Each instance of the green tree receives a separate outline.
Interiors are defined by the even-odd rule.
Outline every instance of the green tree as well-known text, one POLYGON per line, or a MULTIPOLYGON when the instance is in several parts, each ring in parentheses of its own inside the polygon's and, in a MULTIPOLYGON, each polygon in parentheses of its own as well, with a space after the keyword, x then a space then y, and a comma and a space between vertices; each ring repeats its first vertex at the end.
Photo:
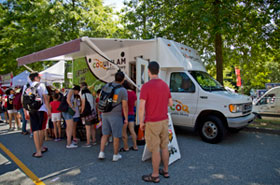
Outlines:
MULTIPOLYGON (((68 41, 84 36, 97 37, 118 37, 122 32, 117 21, 113 19, 112 9, 109 7, 103 6, 101 0, 92 1, 92 0, 42 0, 24 1, 20 0, 8 0, 0 4, 0 13, 1 17, 0 22, 0 73, 4 74, 13 71, 15 75, 26 69, 23 67, 17 68, 16 58, 68 41)), ((30 64, 31 68, 39 71, 43 69, 42 62, 30 64)), ((50 65, 54 62, 44 62, 45 67, 50 65)))
POLYGON ((232 66, 240 66, 244 85, 249 86, 260 86, 259 82, 264 85, 271 73, 270 69, 264 69, 265 64, 276 64, 273 66, 279 66, 279 9, 279 1, 272 1, 268 0, 262 1, 257 0, 253 1, 231 0, 198 0, 194 1, 190 0, 171 0, 167 1, 161 0, 133 0, 126 3, 126 6, 123 11, 124 14, 122 20, 132 38, 146 38, 147 32, 149 38, 158 37, 163 37, 183 43, 197 49, 201 55, 204 62, 211 73, 215 73, 218 80, 223 84, 223 70, 226 68, 232 68, 232 66), (144 27, 144 23, 149 26, 144 27))

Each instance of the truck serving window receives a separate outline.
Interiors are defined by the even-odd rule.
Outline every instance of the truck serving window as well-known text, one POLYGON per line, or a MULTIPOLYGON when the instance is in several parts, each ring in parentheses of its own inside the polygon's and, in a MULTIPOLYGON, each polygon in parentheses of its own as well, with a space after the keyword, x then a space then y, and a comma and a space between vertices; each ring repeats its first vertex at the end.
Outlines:
POLYGON ((193 83, 186 73, 182 72, 174 72, 176 73, 171 73, 170 84, 170 91, 173 92, 187 92, 191 93, 195 92, 195 87, 193 83))
POLYGON ((208 74, 208 73, 200 71, 189 71, 190 73, 198 83, 201 87, 203 89, 206 91, 225 91, 224 87, 217 81, 208 74))

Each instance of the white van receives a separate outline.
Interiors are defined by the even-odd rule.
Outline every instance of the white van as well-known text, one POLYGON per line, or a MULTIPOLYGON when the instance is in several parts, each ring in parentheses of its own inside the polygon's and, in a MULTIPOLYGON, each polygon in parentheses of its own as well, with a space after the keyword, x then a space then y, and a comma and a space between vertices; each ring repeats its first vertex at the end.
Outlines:
POLYGON ((255 116, 259 118, 266 117, 279 117, 280 119, 280 86, 276 87, 275 87, 269 90, 262 96, 253 103, 253 113, 257 115, 255 116))
POLYGON ((73 60, 73 74, 74 78, 80 78, 80 81, 86 80, 89 85, 98 86, 99 82, 112 82, 115 74, 119 68, 127 74, 126 78, 132 82, 136 82, 136 86, 140 89, 143 84, 148 81, 148 75, 147 68, 149 61, 156 61, 161 65, 160 76, 169 86, 174 104, 169 110, 172 116, 173 123, 176 125, 190 127, 199 132, 202 140, 211 143, 217 143, 221 141, 229 128, 240 129, 246 126, 255 118, 251 112, 252 108, 252 102, 249 97, 227 91, 213 78, 207 72, 201 61, 197 52, 193 49, 177 42, 161 38, 149 40, 107 39, 83 37, 60 45, 25 56, 17 59, 19 65, 45 60, 73 60), (79 68, 86 63, 87 67, 75 71, 75 68, 79 68), (92 73, 90 80, 87 73, 92 73))

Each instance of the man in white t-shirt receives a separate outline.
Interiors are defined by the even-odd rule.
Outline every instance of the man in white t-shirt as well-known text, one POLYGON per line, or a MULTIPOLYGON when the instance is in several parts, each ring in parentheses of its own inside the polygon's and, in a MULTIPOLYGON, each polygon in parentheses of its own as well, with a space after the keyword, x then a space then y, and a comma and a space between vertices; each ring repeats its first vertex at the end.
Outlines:
POLYGON ((44 131, 46 128, 48 118, 51 114, 51 108, 50 108, 48 92, 46 87, 45 84, 41 83, 40 82, 40 77, 38 73, 34 72, 29 75, 30 80, 32 81, 30 85, 35 88, 36 84, 40 83, 37 87, 37 90, 38 94, 42 100, 42 105, 38 111, 35 111, 29 112, 30 117, 31 129, 33 133, 34 143, 36 148, 36 152, 31 156, 38 158, 42 157, 42 153, 48 151, 48 148, 43 146, 44 136, 44 131))

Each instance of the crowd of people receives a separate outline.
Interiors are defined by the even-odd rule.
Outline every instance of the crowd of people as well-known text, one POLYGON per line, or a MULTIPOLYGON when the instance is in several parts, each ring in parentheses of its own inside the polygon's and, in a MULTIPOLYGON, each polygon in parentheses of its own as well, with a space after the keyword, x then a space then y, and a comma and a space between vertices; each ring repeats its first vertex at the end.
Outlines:
MULTIPOLYGON (((0 99, 1 111, 1 117, 9 126, 9 131, 15 130, 15 123, 18 130, 22 130, 21 134, 28 135, 29 133, 26 128, 27 121, 30 120, 30 131, 32 134, 36 151, 32 156, 36 158, 41 158, 48 149, 44 144, 45 140, 53 139, 56 143, 62 140, 62 127, 65 128, 67 149, 77 148, 80 140, 77 136, 77 125, 82 124, 86 131, 86 142, 82 147, 91 147, 97 144, 96 134, 97 124, 102 123, 100 128, 102 133, 98 158, 101 160, 105 159, 105 149, 111 136, 113 143, 113 157, 112 161, 119 161, 122 157, 119 152, 138 151, 136 136, 134 129, 135 124, 136 96, 133 86, 125 80, 125 76, 123 72, 119 71, 115 75, 114 82, 106 84, 94 94, 88 88, 87 83, 83 82, 66 91, 53 90, 40 81, 40 77, 38 73, 31 73, 29 77, 31 82, 23 87, 14 89, 8 89, 0 99), (129 147, 127 130, 129 130, 133 142, 133 146, 129 147), (123 139, 123 147, 120 147, 120 139, 123 139)), ((173 105, 169 88, 165 82, 158 77, 159 70, 159 66, 157 62, 150 62, 148 68, 148 73, 150 78, 149 82, 145 83, 141 89, 139 111, 140 129, 145 131, 145 138, 148 150, 152 153, 152 161, 153 171, 151 174, 142 176, 143 181, 156 183, 160 182, 159 175, 169 179, 168 166, 169 158, 168 145, 169 141, 168 136, 168 106, 173 105), (163 169, 159 169, 161 158, 163 162, 163 169)))

